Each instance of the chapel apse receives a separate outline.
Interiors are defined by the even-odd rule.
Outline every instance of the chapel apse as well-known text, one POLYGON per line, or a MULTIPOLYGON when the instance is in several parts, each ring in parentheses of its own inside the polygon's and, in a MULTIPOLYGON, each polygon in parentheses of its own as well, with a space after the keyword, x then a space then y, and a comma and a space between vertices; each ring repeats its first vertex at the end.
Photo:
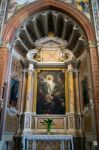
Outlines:
MULTIPOLYGON (((43 114, 42 116, 46 118, 49 113, 50 118, 52 114, 56 114, 60 115, 60 114, 64 115, 64 117, 60 119, 61 118, 55 118, 52 120, 57 120, 59 119, 62 123, 63 126, 62 133, 74 134, 73 131, 75 132, 75 126, 79 133, 80 136, 81 132, 81 123, 78 124, 81 120, 78 109, 80 109, 80 105, 82 105, 83 104, 79 102, 79 98, 81 99, 82 97, 81 95, 79 96, 79 86, 80 82, 78 81, 79 77, 78 72, 79 67, 77 68, 73 59, 74 65, 72 62, 72 68, 69 67, 69 63, 66 67, 66 64, 68 58, 67 56, 65 62, 63 58, 62 63, 65 63, 64 67, 69 70, 68 71, 69 73, 67 77, 72 86, 68 86, 68 91, 69 95, 64 96, 66 91, 65 86, 62 94, 58 95, 56 91, 52 92, 54 88, 58 87, 60 79, 64 86, 65 80, 64 74, 63 72, 61 76, 61 71, 57 71, 57 78, 56 75, 56 71, 48 70, 39 72, 37 78, 37 91, 36 100, 37 100, 34 104, 37 102, 36 108, 36 112, 35 112, 33 107, 33 113, 31 110, 27 110, 29 111, 23 109, 23 113, 25 114, 24 124, 24 133, 30 131, 32 132, 30 133, 35 133, 35 131, 39 132, 45 132, 45 130, 39 130, 37 126, 37 122, 39 122, 38 114, 43 114), (54 105, 56 98, 59 103, 60 108, 62 104, 63 109, 57 108, 55 113, 52 108, 56 108, 56 104, 54 105), (52 89, 50 89, 44 88, 43 84, 48 84, 47 82, 51 83, 49 81, 54 82, 52 88, 48 85, 46 85, 52 89), (65 102, 68 98, 68 102, 70 105, 70 110, 69 108, 67 113, 63 105, 65 105, 67 109, 67 101, 65 104, 65 102), (76 95, 76 99, 73 100, 75 101, 71 101, 74 97, 74 91, 78 92, 76 95), (45 90, 50 93, 44 95, 43 89, 44 90, 45 90), (76 106, 78 112, 74 111, 76 106), (31 126, 31 121, 33 125, 33 129, 31 126), (42 79, 40 81, 40 75, 42 79), (32 122, 32 119, 34 119, 34 122, 32 122), (46 108, 47 104, 49 104, 48 107, 47 106, 46 108), (28 121, 28 126, 27 123, 27 119, 28 121), (76 76, 75 78, 74 80, 74 76, 76 76), (42 101, 42 105, 41 103, 40 101, 42 101)), ((33 16, 29 18, 30 20, 27 19, 27 26, 23 22, 23 24, 20 28, 18 33, 15 38, 14 44, 15 48, 24 53, 23 57, 25 55, 35 47, 37 50, 41 50, 35 45, 35 40, 38 40, 42 38, 46 38, 47 37, 50 30, 55 33, 54 34, 54 38, 58 38, 57 39, 62 37, 67 42, 64 50, 60 45, 62 51, 66 52, 68 48, 74 55, 78 60, 86 48, 86 37, 82 31, 81 27, 73 20, 69 17, 68 16, 53 10, 49 10, 47 13, 47 11, 41 12, 38 16, 42 18, 42 19, 37 22, 36 22, 38 19, 35 13, 33 16), (52 21, 53 21, 56 14, 57 14, 57 16, 58 22, 55 22, 50 24, 50 17, 52 14, 52 21), (44 20, 44 24, 48 19, 48 25, 45 24, 47 28, 44 28, 42 20, 43 20, 45 15, 46 16, 47 16, 45 20, 44 20), (69 32, 69 30, 66 30, 66 27, 71 28, 73 32, 69 32), (63 24, 58 20, 60 20, 63 19, 63 24), (43 29, 41 28, 40 27, 40 23, 43 27, 43 29), (57 30, 60 25, 61 29, 57 30), (33 25, 37 27, 34 29, 33 25), (42 33, 44 33, 44 36, 42 36, 42 33), (35 36, 31 36, 32 33, 35 36), (76 43, 74 43, 74 42, 76 38, 76 43), (56 27, 57 25, 57 29, 56 31, 56 27), (59 32, 62 31, 61 33, 59 32)), ((31 99, 27 99, 23 98, 22 100, 23 105, 21 107, 25 107, 24 105, 29 104, 25 101, 28 101, 31 106, 31 101, 33 102, 34 101, 33 96, 31 99)), ((29 75, 30 72, 34 74, 34 67, 30 70, 29 69, 24 67, 26 70, 27 77, 23 79, 28 81, 29 75)), ((38 60, 37 65, 42 64, 41 60, 38 60)), ((59 133, 59 129, 58 131, 57 129, 52 131, 59 133)), ((23 87, 26 87, 25 82, 23 82, 23 87)), ((42 58, 43 61, 47 61, 47 59, 42 58)), ((26 91, 22 92, 27 94, 27 92, 26 91)), ((47 55, 46 52, 45 50, 45 55, 47 55)), ((32 79, 32 75, 31 74, 31 79, 32 79)), ((33 65, 36 63, 35 61, 33 65)), ((27 97, 29 96, 25 96, 23 97, 27 97)), ((34 107, 33 103, 32 106, 34 107)), ((81 58, 80 61, 82 61, 81 58)), ((31 92, 32 88, 31 89, 30 88, 31 92)), ((56 59, 55 57, 54 60, 56 59)), ((32 84, 32 80, 31 81, 32 84)))

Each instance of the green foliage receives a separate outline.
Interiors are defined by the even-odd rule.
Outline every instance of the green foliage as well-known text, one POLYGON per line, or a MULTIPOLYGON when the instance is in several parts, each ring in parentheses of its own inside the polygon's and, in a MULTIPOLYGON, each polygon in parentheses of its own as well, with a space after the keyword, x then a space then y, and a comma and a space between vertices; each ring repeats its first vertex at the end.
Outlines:
POLYGON ((53 120, 49 118, 48 119, 44 119, 44 122, 40 122, 46 127, 48 134, 50 132, 53 124, 53 120))

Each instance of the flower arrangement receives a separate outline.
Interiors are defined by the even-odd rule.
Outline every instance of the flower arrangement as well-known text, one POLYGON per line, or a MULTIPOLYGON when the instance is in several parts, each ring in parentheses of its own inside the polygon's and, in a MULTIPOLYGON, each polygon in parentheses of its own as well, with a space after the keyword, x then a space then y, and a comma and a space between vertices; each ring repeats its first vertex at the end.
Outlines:
POLYGON ((51 130, 53 124, 53 120, 49 118, 48 119, 44 119, 44 122, 40 122, 46 127, 47 131, 48 134, 49 132, 50 134, 51 130))

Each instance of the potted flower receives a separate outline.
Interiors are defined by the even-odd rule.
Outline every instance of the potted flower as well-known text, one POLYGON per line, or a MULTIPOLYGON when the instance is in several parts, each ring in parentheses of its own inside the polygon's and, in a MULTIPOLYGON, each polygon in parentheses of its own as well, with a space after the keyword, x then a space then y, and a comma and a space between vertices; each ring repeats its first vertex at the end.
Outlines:
POLYGON ((50 134, 53 123, 53 120, 49 118, 48 119, 44 119, 43 123, 42 121, 41 123, 46 127, 48 135, 49 134, 50 134))

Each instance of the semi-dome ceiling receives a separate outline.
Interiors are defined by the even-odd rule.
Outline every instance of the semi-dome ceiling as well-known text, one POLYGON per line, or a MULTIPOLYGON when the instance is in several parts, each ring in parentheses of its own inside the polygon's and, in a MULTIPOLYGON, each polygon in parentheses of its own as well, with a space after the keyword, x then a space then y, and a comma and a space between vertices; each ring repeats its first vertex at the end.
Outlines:
POLYGON ((48 10, 40 12, 36 14, 35 14, 25 21, 22 25, 20 29, 19 29, 15 38, 14 45, 14 47, 20 51, 21 51, 25 54, 30 50, 34 48, 35 46, 35 41, 41 38, 47 37, 51 31, 55 37, 58 37, 64 40, 66 40, 67 46, 68 49, 72 51, 73 51, 74 55, 77 57, 82 53, 85 48, 86 44, 86 40, 84 34, 82 30, 79 26, 73 19, 62 13, 54 10, 48 10))

